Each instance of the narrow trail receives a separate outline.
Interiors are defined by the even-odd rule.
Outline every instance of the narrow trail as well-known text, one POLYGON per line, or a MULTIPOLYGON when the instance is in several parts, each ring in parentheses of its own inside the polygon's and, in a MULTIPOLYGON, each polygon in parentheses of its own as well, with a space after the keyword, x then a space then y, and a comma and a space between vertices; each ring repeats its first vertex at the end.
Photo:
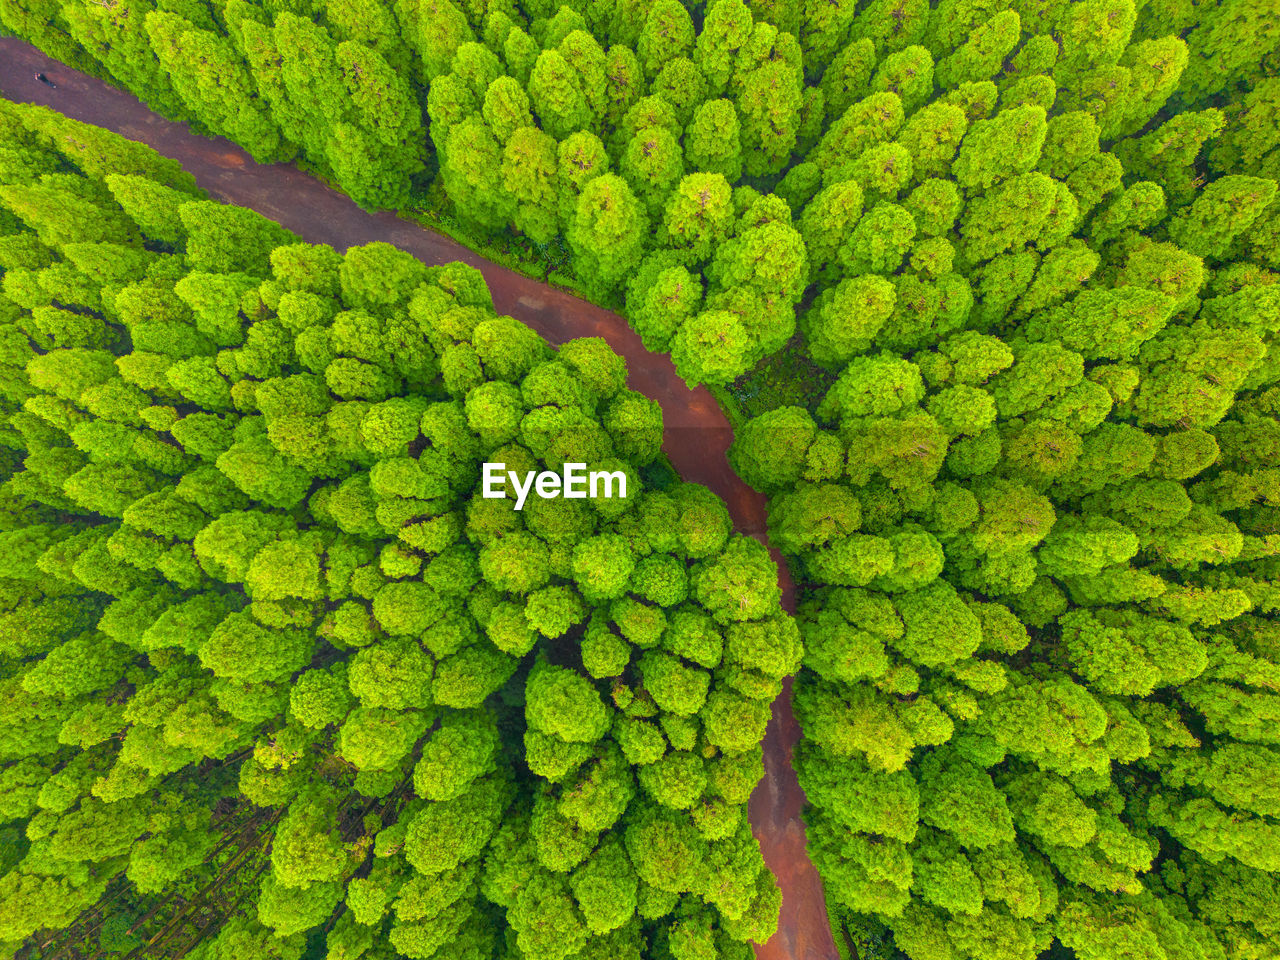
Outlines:
MULTIPOLYGON (((620 316, 482 258, 451 239, 401 219, 391 212, 371 214, 317 179, 289 165, 260 165, 230 141, 194 136, 185 125, 165 120, 131 95, 52 60, 20 40, 0 36, 0 94, 13 101, 42 104, 75 119, 109 129, 181 162, 212 197, 256 210, 311 242, 328 244, 339 250, 375 241, 389 242, 430 264, 461 261, 480 269, 490 289, 497 312, 522 320, 555 345, 577 337, 601 337, 627 361, 630 387, 660 402, 666 427, 663 449, 683 479, 708 486, 726 502, 737 529, 767 543, 765 498, 738 479, 725 457, 734 431, 706 387, 689 390, 666 355, 650 353, 620 316), (34 79, 41 72, 57 84, 55 90, 34 79)), ((807 854, 804 826, 799 814, 805 800, 790 761, 801 731, 791 708, 791 680, 774 703, 764 745, 765 774, 749 801, 749 818, 767 864, 777 876, 783 895, 779 932, 765 945, 756 947, 756 960, 839 960, 827 916, 820 879, 807 854)), ((796 591, 776 550, 785 609, 794 611, 796 591)))

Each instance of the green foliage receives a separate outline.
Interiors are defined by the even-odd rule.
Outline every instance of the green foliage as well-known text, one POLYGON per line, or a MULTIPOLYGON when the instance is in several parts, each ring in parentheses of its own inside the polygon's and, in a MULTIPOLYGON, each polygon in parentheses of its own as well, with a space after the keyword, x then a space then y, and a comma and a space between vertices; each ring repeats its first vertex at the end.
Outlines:
MULTIPOLYGON (((754 542, 731 538, 724 507, 691 486, 646 491, 614 511, 537 506, 519 514, 473 496, 477 463, 496 454, 522 469, 613 457, 636 479, 661 446, 659 420, 604 350, 574 343, 554 354, 452 266, 436 274, 384 247, 310 254, 261 217, 201 200, 172 163, 36 108, 0 105, 0 309, 6 536, 0 677, 14 722, 0 741, 7 796, 30 845, 4 879, 5 942, 69 923, 121 870, 155 892, 202 862, 206 825, 137 822, 133 804, 239 752, 242 796, 283 808, 336 758, 380 824, 340 824, 353 861, 290 900, 280 868, 206 949, 210 957, 300 955, 301 931, 328 921, 343 883, 353 912, 332 924, 330 956, 455 952, 460 956, 739 956, 744 937, 766 938, 775 895, 734 818, 780 678, 796 669, 810 848, 835 914, 911 958, 1267 957, 1276 951, 1274 805, 1257 785, 1273 781, 1277 460, 1277 18, 1265 3, 1102 0, 1067 3, 894 2, 554 5, 435 2, 130 6, 0 2, 3 27, 266 160, 301 159, 368 208, 432 202, 475 237, 567 251, 573 281, 627 319, 690 385, 727 386, 746 412, 730 454, 734 469, 769 498, 769 534, 798 580, 804 648, 779 612, 774 567, 754 542), (503 948, 476 891, 500 907, 513 931, 503 948), (448 834, 456 849, 431 849, 426 826, 448 834), (380 866, 359 871, 369 842, 380 866)), ((281 828, 300 851, 303 817, 281 828)))
MULTIPOLYGON (((662 408, 626 387, 627 367, 600 339, 572 341, 557 351, 517 320, 497 317, 479 272, 459 264, 430 268, 384 243, 337 252, 307 245, 257 214, 197 198, 169 166, 121 149, 109 190, 98 162, 34 136, 48 116, 24 111, 4 133, 60 178, 31 189, 24 164, 0 165, 3 237, 24 238, 26 271, 59 269, 97 333, 35 325, 39 286, 4 285, 0 405, 11 455, 0 459, 0 701, 0 821, 0 945, 13 952, 29 941, 74 950, 105 914, 128 921, 101 934, 126 948, 176 937, 191 909, 201 911, 200 957, 300 959, 308 942, 338 955, 489 957, 507 936, 529 957, 631 956, 664 935, 667 914, 702 912, 733 956, 772 933, 779 907, 773 881, 745 824, 770 699, 801 659, 799 630, 780 608, 776 566, 756 540, 731 534, 727 508, 710 492, 655 469, 663 439, 662 408), (627 498, 531 500, 522 507, 481 496, 481 462, 554 472, 577 460, 628 476, 627 498), (630 836, 671 823, 696 861, 635 846, 630 836), (35 188, 67 196, 72 215, 60 218, 35 188)), ((284 86, 316 115, 344 81, 378 111, 395 107, 366 84, 397 84, 354 39, 330 48, 310 20, 282 12, 274 26, 284 86)), ((578 206, 596 209, 601 264, 617 254, 607 190, 620 178, 587 181, 578 206)), ((213 25, 152 13, 153 32, 182 57, 213 25)), ((454 58, 461 73, 482 77, 498 68, 464 42, 454 58)), ((447 22, 423 38, 424 62, 451 43, 447 22)), ((575 71, 591 58, 584 33, 565 36, 575 71)), ((530 187, 521 202, 556 204, 530 187)), ((542 174, 513 160, 512 177, 542 174)), ((195 79, 174 78, 193 97, 195 79)))

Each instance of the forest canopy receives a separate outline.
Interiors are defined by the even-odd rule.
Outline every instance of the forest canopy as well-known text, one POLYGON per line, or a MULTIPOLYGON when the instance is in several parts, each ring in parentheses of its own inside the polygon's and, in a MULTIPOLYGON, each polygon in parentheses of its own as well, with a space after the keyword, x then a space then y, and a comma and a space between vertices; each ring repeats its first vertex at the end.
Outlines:
MULTIPOLYGON (((72 717, 126 759, 128 789, 153 790, 134 751, 204 748, 165 740, 170 705, 224 711, 191 730, 253 730, 253 751, 224 732, 227 754, 180 754, 173 771, 223 769, 232 756, 264 783, 287 779, 296 754, 363 779, 310 818, 357 847, 366 804, 384 828, 476 790, 467 811, 522 810, 449 890, 450 949, 516 959, 560 951, 684 960, 741 955, 777 905, 741 817, 769 699, 793 669, 810 853, 823 878, 838 943, 909 960, 1265 960, 1280 951, 1280 735, 1280 350, 1280 15, 1252 0, 645 0, 329 0, 325 2, 0 0, 0 23, 57 58, 120 83, 165 114, 234 140, 261 161, 298 161, 370 208, 430 209, 482 243, 519 238, 596 301, 620 309, 651 350, 668 352, 685 381, 713 385, 735 420, 734 470, 769 499, 769 535, 799 584, 796 626, 780 614, 767 555, 732 537, 721 505, 665 474, 655 458, 661 422, 597 347, 548 348, 491 307, 458 266, 432 272, 382 247, 317 261, 249 213, 200 202, 176 168, 30 110, 6 122, 2 308, 12 317, 6 370, 13 564, 13 646, 2 666, 14 696, 100 704, 72 717), (526 516, 511 528, 459 499, 457 451, 433 457, 435 443, 528 450, 529 467, 585 450, 633 469, 645 492, 619 515, 526 516), (438 693, 444 676, 482 698, 465 723, 497 723, 493 767, 467 753, 438 693), (374 642, 432 665, 431 687, 370 694, 374 642), (441 650, 409 643, 463 601, 443 587, 466 581, 486 600, 441 650), (636 908, 604 932, 596 889, 634 871, 636 908), (615 771, 634 791, 615 820, 578 819, 577 794, 613 792, 615 771), (148 686, 179 661, 193 665, 134 709, 91 677, 148 686), (401 809, 392 778, 440 738, 439 760, 401 809), (717 901, 697 863, 732 873, 733 903, 717 901), (138 575, 208 598, 188 610, 138 575), (659 883, 640 866, 648 852, 672 872, 659 883), (455 412, 428 423, 421 399, 455 412), (189 638, 220 625, 209 653, 189 638)), ((109 773, 74 765, 81 735, 12 759, 18 909, 65 888, 68 923, 102 893, 91 886, 151 827, 111 826, 102 858, 69 865, 52 822, 109 773)), ((409 874, 290 873, 272 857, 271 878, 245 900, 331 918, 347 883, 333 960, 404 947, 363 937, 369 924, 426 922, 412 904, 384 919, 409 874)), ((278 948, 253 912, 225 927, 207 960, 278 948)), ((50 708, 12 707, 27 738, 50 708)))
MULTIPOLYGON (((1023 312, 1059 306, 1094 276, 1090 250, 1122 242, 1127 231, 1164 231, 1194 257, 1241 234, 1273 200, 1231 176, 1276 177, 1280 83, 1263 65, 1280 44, 1280 17, 1253 0, 903 1, 728 0, 682 4, 679 0, 308 0, 288 7, 251 0, 140 1, 115 11, 90 0, 1 0, 0 25, 66 63, 109 77, 161 112, 237 142, 260 161, 296 160, 325 176, 367 208, 430 206, 480 241, 517 234, 568 267, 576 283, 596 300, 621 305, 650 350, 668 351, 689 383, 727 384, 788 343, 799 327, 819 361, 845 363, 871 337, 896 352, 991 319, 1035 284, 1023 312), (1207 172, 1226 181, 1193 223, 1174 216, 1198 196, 1207 172), (1037 281, 1023 251, 1055 255, 1037 281), (842 281, 882 276, 891 290, 842 281)), ((1274 229, 1255 239, 1276 257, 1274 229)))
POLYGON ((682 483, 660 457, 663 427, 658 404, 626 388, 626 365, 598 338, 551 346, 513 318, 496 315, 480 272, 458 263, 431 268, 383 243, 345 251, 307 244, 252 211, 205 200, 181 168, 134 143, 38 109, 3 103, 0 178, 3 449, 0 532, 0 954, 28 956, 35 941, 100 957, 110 943, 215 960, 299 960, 310 945, 332 958, 643 957, 650 948, 744 959, 774 932, 780 895, 746 820, 746 799, 762 773, 760 741, 782 678, 799 668, 799 629, 780 607, 776 567, 760 543, 733 533, 725 505, 706 488, 682 483), (478 496, 483 460, 536 469, 583 461, 628 475, 627 497, 512 501, 478 496))

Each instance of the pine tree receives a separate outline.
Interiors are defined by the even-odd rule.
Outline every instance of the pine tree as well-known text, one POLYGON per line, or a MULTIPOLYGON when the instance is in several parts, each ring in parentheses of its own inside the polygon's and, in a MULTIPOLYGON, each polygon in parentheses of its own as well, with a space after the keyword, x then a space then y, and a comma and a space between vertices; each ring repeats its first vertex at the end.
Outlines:
POLYGON ((641 259, 643 240, 648 230, 647 218, 641 205, 625 181, 617 175, 607 173, 590 179, 581 191, 566 235, 579 265, 579 271, 593 290, 602 292, 611 288, 634 269, 641 259))

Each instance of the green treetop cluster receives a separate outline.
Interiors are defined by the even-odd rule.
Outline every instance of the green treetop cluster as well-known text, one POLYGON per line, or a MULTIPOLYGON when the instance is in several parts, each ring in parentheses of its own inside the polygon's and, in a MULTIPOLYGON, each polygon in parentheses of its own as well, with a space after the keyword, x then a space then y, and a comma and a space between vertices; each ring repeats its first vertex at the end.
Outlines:
POLYGON ((834 907, 889 931, 898 950, 913 960, 1027 960, 1044 955, 1096 960, 1262 960, 1280 949, 1274 906, 1280 899, 1280 619, 1280 226, 1271 80, 1251 77, 1280 30, 1274 11, 1251 33, 1252 6, 1086 1, 1065 5, 943 3, 931 11, 908 3, 894 33, 873 40, 880 58, 857 75, 878 91, 860 96, 812 153, 822 183, 800 213, 813 281, 800 322, 804 351, 827 375, 812 403, 763 412, 739 430, 731 458, 744 479, 769 495, 769 534, 799 579, 805 659, 794 702, 805 734, 796 765, 809 799, 809 846, 834 907))
POLYGON ((680 483, 659 460, 663 426, 659 406, 626 388, 626 365, 600 340, 574 340, 555 350, 513 318, 496 316, 480 273, 461 264, 430 268, 382 243, 337 252, 305 243, 251 211, 205 200, 182 169, 139 145, 40 109, 0 102, 0 908, 0 956, 117 954, 148 942, 146 955, 221 960, 373 959, 747 958, 775 929, 780 896, 746 821, 746 800, 762 773, 760 741, 782 678, 799 668, 799 630, 780 608, 775 565, 757 541, 732 534, 726 507, 706 488, 680 483), (522 471, 579 462, 628 474, 627 497, 513 501, 478 496, 482 461, 522 471))
POLYGON ((650 347, 669 351, 688 382, 730 383, 763 356, 787 348, 823 372, 811 403, 768 411, 740 429, 732 458, 741 476, 770 498, 770 532, 799 579, 806 656, 795 699, 806 736, 795 757, 811 802, 809 843, 836 912, 880 926, 911 960, 1029 960, 1046 952, 1093 960, 1266 960, 1280 950, 1279 902, 1280 532, 1280 281, 1280 16, 1253 0, 814 0, 503 3, 402 0, 273 9, 167 0, 162 9, 0 0, 8 28, 268 157, 301 155, 366 204, 392 202, 361 191, 371 162, 390 165, 369 181, 401 194, 434 183, 472 230, 567 243, 579 281, 598 299, 619 304, 650 347), (366 71, 348 70, 334 51, 374 49, 408 87, 356 104, 366 71), (380 160, 339 169, 347 129, 405 137, 380 160), (221 58, 173 57, 152 38, 184 17, 182 42, 219 48, 221 58), (228 126, 257 119, 274 154, 228 126))
MULTIPOLYGON (((1025 315, 1067 302, 1082 286, 1113 287, 1143 278, 1095 276, 1094 255, 1137 231, 1163 232, 1203 186, 1202 146, 1213 174, 1275 175, 1280 161, 1280 80, 1258 75, 1280 42, 1280 23, 1266 5, 1243 0, 1196 4, 1189 0, 894 0, 723 0, 685 5, 677 0, 460 0, 305 0, 286 6, 249 0, 143 0, 118 7, 89 0, 0 0, 0 25, 67 62, 108 76, 165 113, 239 142, 259 160, 302 159, 366 206, 404 206, 432 194, 478 237, 514 231, 540 244, 563 241, 580 284, 596 299, 621 304, 649 347, 670 352, 688 382, 728 383, 793 337, 798 308, 815 357, 843 363, 873 338, 892 349, 913 349, 947 332, 986 325, 1015 305, 1025 315)), ((1249 185, 1226 178, 1216 204, 1238 219, 1210 245, 1242 232, 1265 205, 1249 185)), ((1274 250, 1274 229, 1257 242, 1274 250)))

